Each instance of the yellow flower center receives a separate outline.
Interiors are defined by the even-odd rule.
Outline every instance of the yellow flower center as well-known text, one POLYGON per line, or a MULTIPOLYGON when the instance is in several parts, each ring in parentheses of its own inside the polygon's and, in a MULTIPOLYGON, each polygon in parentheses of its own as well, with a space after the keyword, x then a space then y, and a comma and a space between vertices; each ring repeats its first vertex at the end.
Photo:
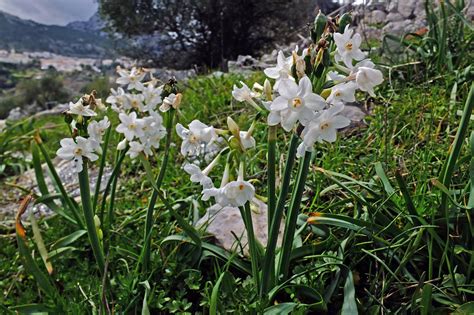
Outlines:
POLYGON ((189 138, 189 142, 194 143, 198 141, 198 139, 195 135, 191 135, 189 138))
POLYGON ((335 92, 335 96, 338 97, 340 97, 342 93, 341 94, 340 90, 338 90, 335 92))
POLYGON ((134 100, 133 100, 131 104, 133 108, 137 108, 138 106, 138 101, 134 100))
POLYGON ((136 129, 136 124, 135 123, 131 123, 129 126, 129 129, 136 129))
POLYGON ((240 184, 239 187, 239 189, 241 192, 244 188, 245 187, 244 184, 240 184))
POLYGON ((82 149, 80 148, 75 148, 74 151, 74 155, 82 155, 82 149))
POLYGON ((350 42, 348 42, 348 44, 347 42, 345 46, 346 50, 347 50, 351 51, 353 48, 353 44, 350 42))
POLYGON ((303 102, 301 98, 297 97, 293 99, 292 102, 292 106, 295 108, 299 108, 302 104, 303 102))
POLYGON ((325 123, 321 125, 320 128, 322 130, 324 130, 328 128, 329 126, 329 124, 327 123, 325 123))

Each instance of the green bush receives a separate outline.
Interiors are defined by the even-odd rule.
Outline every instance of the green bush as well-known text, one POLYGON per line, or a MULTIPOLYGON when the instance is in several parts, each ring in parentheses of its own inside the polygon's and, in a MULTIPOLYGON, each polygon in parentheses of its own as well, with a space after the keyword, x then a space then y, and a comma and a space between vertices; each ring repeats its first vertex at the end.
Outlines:
POLYGON ((69 97, 69 93, 65 89, 62 76, 58 75, 55 71, 49 71, 41 78, 36 80, 28 79, 24 79, 19 82, 16 88, 16 93, 21 99, 23 105, 36 103, 43 108, 47 108, 50 102, 57 102, 61 103, 67 101, 69 97))
POLYGON ((110 93, 110 88, 111 88, 109 80, 110 79, 106 76, 100 76, 95 78, 91 81, 92 82, 86 84, 81 90, 82 93, 89 93, 94 90, 95 90, 97 94, 96 94, 98 98, 105 100, 110 93))

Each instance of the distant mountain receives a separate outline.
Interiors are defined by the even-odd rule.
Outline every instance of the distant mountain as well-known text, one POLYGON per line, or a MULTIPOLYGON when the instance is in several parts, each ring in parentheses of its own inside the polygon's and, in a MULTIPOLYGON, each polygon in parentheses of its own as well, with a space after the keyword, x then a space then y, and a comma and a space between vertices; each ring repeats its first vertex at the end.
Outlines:
POLYGON ((66 25, 66 27, 81 31, 92 32, 104 36, 107 34, 103 31, 106 26, 106 24, 104 20, 103 20, 98 12, 96 12, 89 20, 85 21, 77 21, 71 22, 66 25))
MULTIPOLYGON (((46 25, 23 19, 0 11, 0 49, 14 49, 18 51, 46 51, 63 55, 82 57, 109 57, 114 54, 112 49, 113 45, 112 41, 100 34, 100 29, 91 29, 86 27, 98 27, 97 24, 84 22, 84 27, 81 29, 78 25, 83 22, 73 22, 71 27, 64 26, 46 25)), ((91 19, 95 20, 94 15, 91 19)))

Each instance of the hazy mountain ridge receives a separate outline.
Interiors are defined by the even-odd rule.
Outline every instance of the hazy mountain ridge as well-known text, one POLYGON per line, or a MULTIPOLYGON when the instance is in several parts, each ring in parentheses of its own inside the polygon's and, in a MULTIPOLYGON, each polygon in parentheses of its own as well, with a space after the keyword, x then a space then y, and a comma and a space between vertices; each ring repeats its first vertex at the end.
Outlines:
POLYGON ((67 26, 45 25, 29 20, 25 20, 13 15, 0 11, 0 49, 14 49, 20 51, 46 51, 62 55, 84 57, 108 57, 114 54, 112 50, 113 42, 100 32, 103 26, 99 27, 99 22, 105 23, 96 19, 101 17, 94 15, 88 22, 72 22, 67 26))
POLYGON ((84 21, 74 21, 67 24, 66 27, 77 30, 81 31, 94 32, 101 35, 101 36, 105 36, 107 34, 103 31, 106 26, 106 22, 102 19, 99 13, 100 12, 97 12, 88 19, 90 20, 84 21))

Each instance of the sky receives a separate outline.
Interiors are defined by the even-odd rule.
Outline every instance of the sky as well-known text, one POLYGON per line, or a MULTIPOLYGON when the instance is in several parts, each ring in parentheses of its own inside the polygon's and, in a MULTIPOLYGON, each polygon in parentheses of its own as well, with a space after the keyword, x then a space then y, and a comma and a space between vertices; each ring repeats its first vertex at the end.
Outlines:
POLYGON ((29 19, 39 23, 51 25, 65 25, 70 22, 75 21, 88 20, 97 10, 98 6, 97 1, 91 0, 0 0, 0 10, 24 19, 29 19))

